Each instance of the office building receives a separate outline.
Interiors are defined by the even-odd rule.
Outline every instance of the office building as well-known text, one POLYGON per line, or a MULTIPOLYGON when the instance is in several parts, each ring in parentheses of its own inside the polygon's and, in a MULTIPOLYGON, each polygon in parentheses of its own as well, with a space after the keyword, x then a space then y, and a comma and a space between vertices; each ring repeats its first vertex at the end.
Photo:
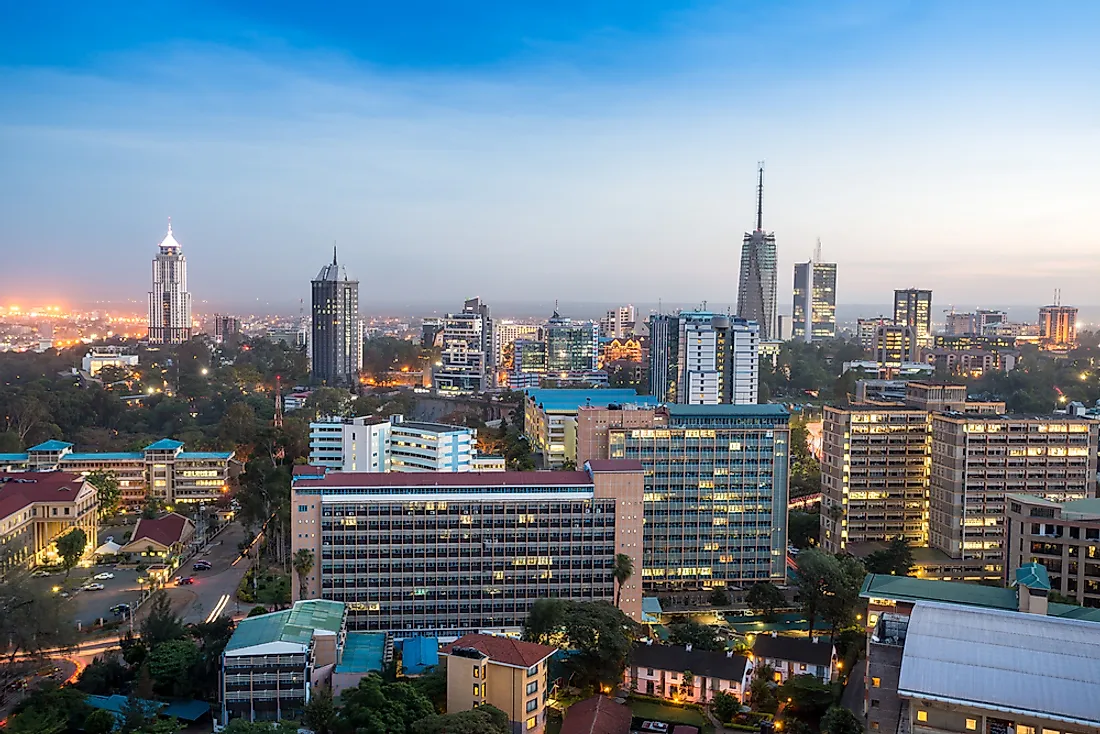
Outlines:
POLYGON ((633 305, 628 304, 608 311, 600 322, 600 335, 605 338, 612 339, 624 339, 633 335, 636 319, 636 313, 633 305))
POLYGON ((443 337, 443 349, 440 362, 433 370, 433 384, 437 391, 459 393, 479 393, 491 387, 491 364, 493 346, 492 323, 489 307, 477 298, 465 300, 463 312, 450 314, 444 318, 443 337))
MULTIPOLYGON (((645 540, 642 560, 644 589, 655 592, 703 595, 710 588, 754 583, 761 580, 784 581, 785 568, 789 449, 789 413, 780 405, 675 405, 641 413, 653 416, 651 427, 601 427, 598 421, 583 427, 607 431, 609 458, 638 460, 645 468, 645 540)), ((599 439, 578 438, 579 445, 598 445, 599 439)))
POLYGON ((654 316, 651 321, 650 368, 650 392, 660 401, 684 404, 754 404, 758 401, 760 332, 759 325, 751 321, 703 311, 691 311, 670 315, 654 316))
MULTIPOLYGON (((545 468, 556 469, 566 465, 579 466, 577 462, 577 413, 582 407, 635 406, 653 406, 658 402, 651 396, 641 396, 631 389, 527 389, 525 393, 524 416, 524 434, 545 468)), ((606 458, 604 455, 592 458, 606 458)))
POLYGON ((124 347, 101 346, 93 348, 82 359, 81 370, 91 376, 96 376, 105 367, 112 367, 124 370, 128 370, 138 367, 139 359, 136 354, 129 354, 124 347))
POLYGON ((391 422, 376 416, 361 416, 353 418, 323 418, 311 422, 309 428, 309 465, 345 471, 384 472, 390 470, 389 449, 391 422))
POLYGON ((228 492, 230 478, 240 467, 232 452, 189 452, 183 450, 184 443, 168 439, 162 439, 136 452, 109 452, 73 453, 73 444, 57 440, 47 441, 20 453, 0 454, 0 470, 61 471, 80 473, 102 470, 113 472, 119 481, 123 505, 132 509, 140 507, 150 496, 166 504, 213 502, 228 492))
POLYGON ((357 382, 362 363, 362 327, 358 307, 359 282, 348 278, 346 270, 338 266, 336 249, 334 245, 332 263, 324 266, 312 283, 311 371, 315 381, 329 385, 345 385, 357 382))
POLYGON ((869 351, 874 349, 875 343, 875 335, 878 327, 882 325, 893 324, 892 320, 884 316, 880 316, 872 318, 857 319, 857 336, 860 346, 864 349, 869 351))
POLYGON ((837 264, 820 262, 820 241, 813 259, 808 262, 796 264, 794 270, 792 337, 808 343, 820 339, 833 339, 836 335, 836 284, 837 264))
POLYGON ((238 622, 221 658, 220 688, 221 692, 220 726, 226 726, 230 720, 239 718, 252 722, 288 720, 301 720, 306 706, 312 698, 314 687, 330 680, 333 669, 342 657, 346 642, 346 609, 343 603, 313 599, 295 602, 292 608, 268 614, 247 617, 238 622))
POLYGON ((1040 563, 1048 572, 1051 590, 1083 606, 1100 608, 1100 500, 1095 498, 1058 502, 1028 494, 1008 494, 1007 501, 1005 572, 1007 578, 1014 578, 1019 569, 1033 563, 1040 563))
POLYGON ((310 423, 310 466, 349 472, 458 472, 502 470, 500 457, 478 457, 476 429, 446 424, 404 420, 398 413, 388 420, 373 416, 322 419, 310 423))
POLYGON ((763 166, 759 167, 757 224, 754 231, 744 235, 741 257, 737 303, 737 317, 758 323, 760 339, 769 340, 777 337, 777 252, 775 235, 771 232, 764 232, 762 224, 763 166))
POLYGON ((1006 493, 1027 493, 1058 501, 1079 500, 1096 496, 1098 422, 1064 415, 964 415, 943 413, 931 416, 932 446, 930 476, 930 545, 953 557, 980 561, 993 579, 1003 577, 1006 528, 1006 493))
POLYGON ((540 734, 546 730, 546 712, 550 682, 548 674, 550 659, 559 648, 504 637, 484 634, 466 634, 441 649, 439 654, 446 660, 447 692, 447 713, 470 710, 481 705, 491 705, 504 712, 508 717, 513 734, 528 732, 540 734))
POLYGON ((297 468, 292 485, 292 549, 309 548, 318 560, 302 591, 293 578, 295 598, 325 598, 349 603, 349 627, 359 630, 390 631, 401 637, 420 635, 456 637, 470 631, 518 633, 534 601, 551 597, 581 600, 613 600, 616 591, 612 572, 617 552, 634 558, 635 576, 622 587, 619 606, 631 617, 640 619, 643 476, 638 462, 591 461, 582 471, 534 472, 380 474, 327 472, 310 467, 297 468))
POLYGON ((499 371, 507 371, 508 360, 506 354, 511 346, 518 340, 539 341, 540 326, 536 324, 524 323, 511 320, 497 320, 492 321, 493 337, 492 335, 493 366, 499 371))
POLYGON ((1072 306, 1050 305, 1039 308, 1039 340, 1042 347, 1049 350, 1065 350, 1076 346, 1076 326, 1078 309, 1072 306))
POLYGON ((391 427, 389 433, 388 462, 391 470, 397 472, 469 472, 474 470, 473 463, 477 453, 476 429, 448 424, 404 420, 402 415, 393 415, 391 419, 391 427))
POLYGON ((946 316, 944 335, 949 337, 972 336, 980 336, 986 333, 987 329, 1007 322, 1007 315, 1004 311, 984 309, 978 309, 974 312, 958 313, 952 310, 946 316))
POLYGON ((505 347, 502 368, 506 386, 513 390, 539 387, 547 372, 547 363, 546 342, 541 340, 521 338, 515 340, 505 347))
POLYGON ((873 349, 873 360, 890 373, 901 368, 904 364, 917 362, 919 342, 912 326, 886 323, 875 326, 873 349))
POLYGON ((70 472, 55 472, 22 471, 0 473, 0 578, 11 570, 59 560, 54 544, 57 539, 75 528, 82 529, 89 540, 86 552, 90 554, 97 544, 98 522, 96 489, 79 474, 70 472))
POLYGON ((231 347, 236 345, 239 341, 241 336, 241 325, 239 319, 235 317, 221 314, 215 314, 213 322, 213 335, 215 343, 231 347))
POLYGON ((158 253, 153 262, 152 289, 149 293, 148 324, 148 340, 150 344, 181 344, 190 340, 192 335, 192 312, 191 296, 187 284, 187 264, 180 245, 173 235, 170 220, 167 234, 160 244, 158 253))
POLYGON ((574 373, 597 370, 599 353, 599 333, 597 324, 590 322, 578 322, 562 317, 556 311, 543 329, 547 358, 547 370, 550 375, 574 373))
POLYGON ((650 339, 649 362, 649 394, 660 402, 677 402, 676 390, 678 382, 679 354, 679 315, 661 314, 650 315, 649 324, 650 339))
POLYGON ((912 289, 894 290, 894 310, 893 319, 895 324, 910 327, 918 345, 923 346, 931 346, 932 334, 931 322, 932 306, 932 290, 912 289))

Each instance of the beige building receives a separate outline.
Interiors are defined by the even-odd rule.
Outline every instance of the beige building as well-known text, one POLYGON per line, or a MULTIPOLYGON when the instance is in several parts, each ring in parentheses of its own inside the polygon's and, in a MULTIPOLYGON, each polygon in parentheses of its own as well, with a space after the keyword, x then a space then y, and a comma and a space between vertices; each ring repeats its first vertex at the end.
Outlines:
MULTIPOLYGON (((639 396, 634 389, 529 389, 525 391, 524 411, 524 432, 534 452, 541 457, 543 466, 550 469, 560 468, 568 463, 578 466, 584 465, 577 451, 578 413, 582 408, 637 407, 642 408, 655 406, 656 402, 652 396, 639 396)), ((605 453, 594 458, 607 458, 605 453)))
POLYGON ((666 426, 669 418, 665 412, 655 407, 629 406, 582 407, 578 411, 576 422, 576 458, 579 465, 591 459, 603 459, 609 456, 609 436, 612 429, 654 428, 666 426))
POLYGON ((1100 499, 1091 498, 1060 503, 1032 495, 1008 494, 1007 533, 1005 563, 1006 577, 1013 578, 1019 568, 1030 563, 1041 563, 1047 570, 1052 591, 1074 600, 1082 606, 1100 607, 1100 499))
POLYGON ((87 538, 86 553, 90 554, 97 544, 98 524, 96 490, 79 475, 67 472, 11 472, 0 474, 0 576, 15 568, 27 568, 35 564, 57 560, 54 541, 74 528, 82 528, 87 538))
POLYGON ((540 734, 546 729, 546 704, 549 692, 548 661, 558 648, 521 641, 507 637, 481 634, 467 634, 441 649, 440 657, 446 659, 447 683, 447 713, 470 710, 482 704, 492 705, 508 715, 514 733, 529 732, 540 734))

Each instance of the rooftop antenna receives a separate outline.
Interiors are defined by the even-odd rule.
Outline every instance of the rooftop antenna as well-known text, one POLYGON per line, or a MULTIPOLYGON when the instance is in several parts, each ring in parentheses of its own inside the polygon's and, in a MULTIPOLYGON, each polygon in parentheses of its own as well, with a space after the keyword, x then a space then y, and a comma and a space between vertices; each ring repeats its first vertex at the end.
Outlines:
POLYGON ((273 424, 275 428, 283 428, 283 404, 281 392, 281 376, 277 375, 276 378, 276 386, 274 399, 275 401, 275 410, 273 424))
POLYGON ((337 264, 337 249, 336 242, 334 239, 333 252, 333 265, 336 266, 337 264))
POLYGON ((819 236, 816 241, 816 244, 813 255, 813 263, 816 264, 820 263, 822 261, 821 248, 821 240, 819 236))
POLYGON ((171 216, 169 216, 168 219, 168 233, 171 234, 172 232, 172 227, 171 216))
POLYGON ((757 222, 756 231, 762 231, 762 210, 763 188, 763 184, 764 162, 759 160, 758 165, 759 182, 758 180, 758 201, 757 222))

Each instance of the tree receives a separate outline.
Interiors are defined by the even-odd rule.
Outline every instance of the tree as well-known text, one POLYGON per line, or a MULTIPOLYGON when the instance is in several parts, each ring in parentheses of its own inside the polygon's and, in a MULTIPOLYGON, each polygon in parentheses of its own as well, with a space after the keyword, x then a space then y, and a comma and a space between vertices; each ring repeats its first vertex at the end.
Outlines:
POLYGON ((818 722, 834 702, 833 688, 812 675, 804 674, 788 678, 779 689, 779 699, 788 701, 785 713, 813 726, 818 722))
POLYGON ((163 643, 182 638, 185 632, 183 624, 178 615, 172 610, 170 599, 162 589, 156 593, 151 601, 149 615, 141 622, 140 631, 141 640, 150 651, 163 643))
POLYGON ((304 710, 303 717, 303 722, 305 726, 317 734, 332 734, 336 721, 337 714, 334 705, 331 689, 325 686, 309 700, 304 710))
POLYGON ((361 679, 357 687, 345 690, 341 695, 341 716, 337 719, 336 731, 340 734, 411 734, 413 723, 435 715, 431 702, 413 686, 407 683, 386 683, 375 673, 361 679))
POLYGON ((313 551, 305 548, 300 548, 295 553, 292 560, 293 567, 298 577, 299 583, 299 599, 305 598, 305 589, 307 576, 313 568, 315 560, 313 551))
POLYGON ((248 619, 249 618, 269 613, 268 610, 265 606, 258 605, 252 608, 247 615, 248 619))
POLYGON ((256 413, 247 402, 234 402, 226 411, 219 424, 219 437, 224 441, 235 446, 244 446, 251 445, 256 439, 258 425, 256 413))
POLYGON ((428 669, 412 680, 412 684, 426 697, 430 700, 438 713, 446 712, 447 688, 447 678, 445 668, 438 665, 428 669))
POLYGON ((556 599, 543 599, 535 602, 524 625, 524 639, 542 644, 559 645, 575 651, 563 662, 572 677, 572 684, 579 687, 607 685, 616 685, 621 678, 636 631, 636 625, 618 608, 603 601, 579 602, 556 599))
POLYGON ((133 677, 131 672, 119 659, 117 655, 112 654, 96 657, 82 672, 75 686, 85 693, 95 695, 110 695, 116 693, 124 687, 133 677))
POLYGON ((121 719, 118 724, 118 734, 132 734, 145 731, 156 719, 156 708, 140 698, 131 695, 121 707, 121 719))
POLYGON ((786 600, 782 591, 772 583, 765 581, 754 584, 746 594, 746 603, 756 614, 765 616, 768 620, 773 618, 777 610, 786 605, 786 600))
POLYGON ((820 720, 820 728, 821 734, 863 734, 864 728, 862 721, 847 709, 840 706, 832 706, 820 720))
POLYGON ((859 594, 866 572, 861 562, 853 556, 844 556, 836 559, 836 566, 828 581, 827 593, 821 604, 821 613, 831 625, 830 638, 835 639, 838 630, 852 623, 860 600, 859 594))
POLYGON ((118 510, 121 499, 121 489, 116 475, 111 471, 98 469, 89 473, 86 477, 87 482, 96 488, 98 508, 101 518, 114 515, 118 510))
POLYGON ((721 607, 728 606, 731 602, 729 594, 724 587, 714 587, 709 597, 709 602, 712 606, 721 607))
POLYGON ((708 626, 692 620, 669 625, 670 641, 677 645, 685 646, 691 644, 693 650, 714 651, 721 651, 725 650, 725 644, 717 639, 715 630, 708 626))
POLYGON ((37 654, 46 649, 67 646, 74 640, 75 632, 71 620, 66 617, 60 597, 25 578, 16 577, 0 584, 0 650, 6 650, 11 663, 19 653, 37 654))
POLYGON ((775 713, 778 707, 778 701, 776 693, 775 674, 774 668, 768 664, 761 664, 756 667, 749 688, 749 694, 751 705, 754 711, 768 713, 775 713))
POLYGON ((81 559, 87 545, 87 535, 82 528, 74 527, 69 532, 57 539, 56 544, 57 551, 62 560, 62 566, 65 570, 65 578, 67 579, 71 571, 81 559))
POLYGON ((561 642, 566 612, 567 602, 557 598, 544 598, 536 600, 530 609, 524 623, 523 639, 529 641, 547 645, 555 645, 561 642))
POLYGON ((619 607, 620 596, 622 587, 633 575, 633 562, 630 556, 619 552, 615 557, 612 574, 616 582, 614 606, 619 607))
POLYGON ((16 707, 15 712, 3 731, 18 734, 57 734, 82 728, 90 710, 85 700, 85 694, 72 688, 60 687, 52 683, 46 683, 32 693, 16 707))
POLYGON ((741 704, 735 697, 725 691, 717 691, 714 696, 711 703, 715 716, 723 723, 732 721, 733 719, 740 711, 741 704))
POLYGON ((312 419, 320 417, 339 417, 345 415, 351 396, 348 390, 334 387, 319 387, 308 398, 304 407, 307 415, 312 419))
POLYGON ((812 637, 816 616, 821 612, 827 596, 830 592, 830 585, 840 570, 835 557, 821 551, 810 549, 798 554, 798 570, 796 574, 796 584, 802 612, 809 622, 809 633, 812 637))
POLYGON ((413 728, 414 734, 509 734, 510 730, 508 714, 486 703, 467 711, 432 716, 416 723, 413 728))
POLYGON ((887 548, 872 552, 864 561, 868 573, 887 574, 901 576, 907 576, 911 573, 914 563, 912 548, 905 536, 896 536, 890 543, 887 548))
POLYGON ((694 695, 694 676, 693 672, 689 670, 685 670, 682 676, 681 687, 681 691, 685 693, 688 698, 692 698, 694 695))
POLYGON ((801 512, 792 510, 788 514, 788 536, 790 545, 801 550, 818 544, 820 529, 820 514, 801 512))
POLYGON ((155 682, 155 690, 165 695, 184 696, 189 694, 192 686, 190 673, 200 662, 200 652, 193 640, 179 639, 164 642, 152 648, 147 659, 149 671, 155 682))
POLYGON ((90 712, 86 718, 83 727, 85 734, 111 734, 115 727, 115 718, 113 714, 103 709, 97 709, 90 712))

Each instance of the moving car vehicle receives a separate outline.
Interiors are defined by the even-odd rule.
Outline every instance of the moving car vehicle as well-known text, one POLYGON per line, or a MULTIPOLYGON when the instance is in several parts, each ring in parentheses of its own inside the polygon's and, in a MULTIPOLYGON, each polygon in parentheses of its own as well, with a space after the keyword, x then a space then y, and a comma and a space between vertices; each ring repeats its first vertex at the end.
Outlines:
POLYGON ((212 564, 208 561, 204 560, 198 560, 193 565, 193 570, 197 571, 204 570, 209 570, 212 568, 212 564))
POLYGON ((110 608, 111 612, 116 615, 120 615, 128 613, 130 610, 129 604, 124 603, 120 603, 110 608))
POLYGON ((88 583, 81 587, 82 590, 91 591, 96 591, 105 589, 105 585, 101 583, 88 583))
POLYGON ((178 585, 191 585, 195 582, 193 577, 182 577, 178 579, 178 585))
POLYGON ((114 574, 109 572, 103 572, 93 576, 93 579, 98 580, 106 580, 114 578, 114 574))

